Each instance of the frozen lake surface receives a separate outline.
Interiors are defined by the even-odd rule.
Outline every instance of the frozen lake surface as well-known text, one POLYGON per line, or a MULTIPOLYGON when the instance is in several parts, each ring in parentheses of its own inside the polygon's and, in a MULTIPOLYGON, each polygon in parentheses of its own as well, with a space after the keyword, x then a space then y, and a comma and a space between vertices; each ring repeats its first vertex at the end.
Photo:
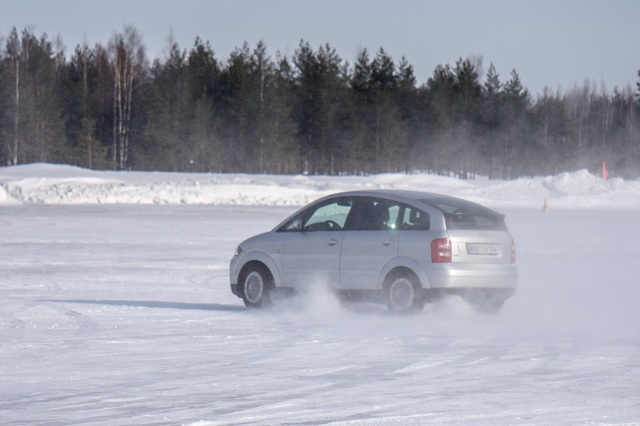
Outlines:
POLYGON ((236 245, 247 236, 270 229, 296 209, 292 207, 185 205, 58 205, 8 204, 0 206, 0 421, 7 425, 107 424, 185 424, 208 425, 267 424, 510 424, 533 425, 564 424, 640 424, 640 225, 640 208, 561 208, 542 215, 539 206, 510 207, 504 202, 508 225, 516 240, 520 275, 518 291, 498 316, 480 316, 455 297, 427 307, 417 316, 402 318, 388 315, 384 307, 373 305, 342 305, 323 289, 264 312, 249 311, 229 290, 227 265, 236 245))

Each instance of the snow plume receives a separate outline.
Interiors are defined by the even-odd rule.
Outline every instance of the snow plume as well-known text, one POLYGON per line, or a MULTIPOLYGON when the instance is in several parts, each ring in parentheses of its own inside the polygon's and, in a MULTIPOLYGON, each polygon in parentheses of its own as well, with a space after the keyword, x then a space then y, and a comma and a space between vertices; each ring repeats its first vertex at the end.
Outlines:
POLYGON ((292 316, 296 319, 305 319, 311 322, 318 323, 332 323, 347 315, 347 311, 342 307, 339 299, 335 292, 330 289, 329 285, 321 282, 312 282, 307 289, 301 291, 295 295, 280 299, 275 303, 274 310, 279 314, 285 316, 292 316))
POLYGON ((466 320, 473 316, 481 316, 467 303, 459 296, 448 296, 431 304, 426 305, 425 310, 431 315, 451 320, 463 319, 466 320))

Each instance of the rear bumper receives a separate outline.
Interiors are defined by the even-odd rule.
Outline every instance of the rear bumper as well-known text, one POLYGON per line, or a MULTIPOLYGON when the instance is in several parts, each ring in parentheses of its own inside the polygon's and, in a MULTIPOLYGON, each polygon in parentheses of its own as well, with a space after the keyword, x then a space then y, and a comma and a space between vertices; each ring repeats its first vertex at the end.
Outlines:
POLYGON ((431 271, 431 275, 429 284, 432 289, 497 289, 514 290, 517 286, 518 271, 516 265, 512 264, 474 264, 448 263, 446 264, 434 264, 431 271))
POLYGON ((514 295, 516 290, 515 288, 431 288, 429 289, 423 289, 422 296, 426 301, 436 301, 446 296, 459 296, 466 300, 500 300, 505 301, 514 295))

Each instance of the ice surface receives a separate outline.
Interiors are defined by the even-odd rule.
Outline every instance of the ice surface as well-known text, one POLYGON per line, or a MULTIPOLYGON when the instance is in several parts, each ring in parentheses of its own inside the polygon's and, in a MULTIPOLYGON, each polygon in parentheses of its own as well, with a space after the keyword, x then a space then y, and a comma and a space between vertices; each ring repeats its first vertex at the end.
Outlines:
POLYGON ((393 424, 640 424, 640 287, 638 283, 640 192, 637 181, 601 180, 585 172, 507 182, 482 180, 467 182, 423 175, 384 175, 350 178, 92 172, 63 166, 39 165, 0 169, 0 203, 0 420, 7 425, 105 424, 189 424, 202 425, 265 424, 329 424, 352 425, 393 424), (498 316, 480 316, 455 297, 427 307, 416 317, 398 318, 377 305, 342 305, 322 287, 268 311, 248 310, 229 290, 227 265, 237 243, 248 236, 271 229, 301 203, 326 193, 361 187, 403 187, 445 192, 479 201, 506 214, 507 223, 516 240, 520 275, 518 291, 498 316), (543 198, 551 200, 548 214, 541 213, 543 198), (234 200, 231 194, 241 186, 243 195, 234 200))

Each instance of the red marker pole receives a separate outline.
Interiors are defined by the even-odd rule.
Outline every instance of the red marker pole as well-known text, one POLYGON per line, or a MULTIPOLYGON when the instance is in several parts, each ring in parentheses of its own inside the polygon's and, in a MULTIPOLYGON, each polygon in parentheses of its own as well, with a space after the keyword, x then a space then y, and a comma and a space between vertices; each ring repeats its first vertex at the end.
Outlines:
POLYGON ((606 164, 604 160, 602 163, 602 176, 603 180, 607 180, 607 173, 606 164))

